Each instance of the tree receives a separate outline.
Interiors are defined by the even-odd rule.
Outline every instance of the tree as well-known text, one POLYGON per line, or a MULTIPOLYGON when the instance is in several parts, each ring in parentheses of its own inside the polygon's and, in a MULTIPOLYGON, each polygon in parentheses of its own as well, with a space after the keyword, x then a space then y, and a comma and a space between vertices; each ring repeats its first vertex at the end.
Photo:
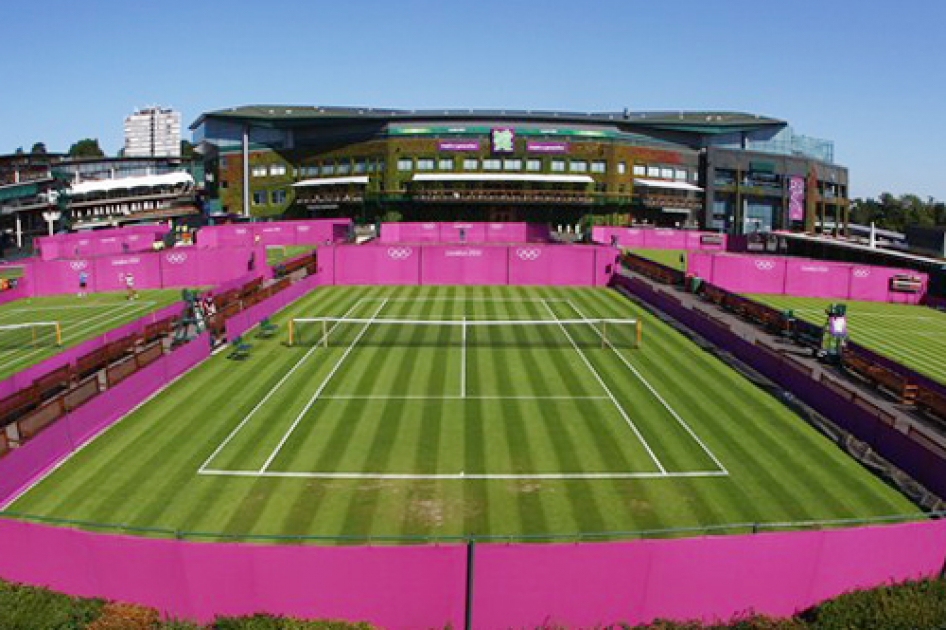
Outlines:
POLYGON ((31 154, 36 155, 46 155, 47 151, 45 143, 41 142, 36 142, 32 147, 31 154))
POLYGON ((22 155, 25 153, 23 149, 23 147, 18 147, 15 152, 15 155, 22 155))
POLYGON ((180 155, 182 159, 195 159, 195 148, 193 144, 187 140, 181 140, 180 145, 180 155))
POLYGON ((70 147, 68 155, 73 158, 98 157, 105 157, 104 153, 100 147, 97 139, 86 138, 77 142, 70 147))

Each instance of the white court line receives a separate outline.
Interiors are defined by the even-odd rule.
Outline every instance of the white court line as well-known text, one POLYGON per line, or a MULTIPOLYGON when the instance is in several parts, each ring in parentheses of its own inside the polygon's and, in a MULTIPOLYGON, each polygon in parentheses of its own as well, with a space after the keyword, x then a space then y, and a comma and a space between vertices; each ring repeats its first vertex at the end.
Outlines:
POLYGON ((456 303, 469 302, 482 302, 491 303, 495 302, 508 303, 530 303, 553 302, 565 302, 567 298, 508 298, 498 297, 494 298, 482 296, 466 297, 430 296, 432 297, 410 298, 395 298, 369 297, 361 298, 366 301, 379 301, 386 300, 390 303, 398 303, 407 302, 420 304, 427 302, 452 302, 456 303))
POLYGON ((467 389, 466 382, 466 374, 467 338, 467 332, 466 319, 465 315, 463 319, 462 334, 461 363, 461 375, 460 373, 461 382, 460 389, 461 397, 465 398, 467 389))
MULTIPOLYGON (((321 394, 360 340, 369 329, 371 325, 370 320, 362 329, 341 357, 297 416, 294 421, 263 465, 260 469, 260 472, 266 472, 269 467, 290 437, 302 419, 315 403, 321 394)), ((377 317, 387 304, 385 299, 374 313, 372 319, 377 317)))
MULTIPOLYGON (((311 349, 307 351, 285 375, 267 393, 242 420, 204 462, 197 472, 203 472, 211 461, 220 453, 258 411, 282 386, 291 376, 320 346, 316 343, 311 349)), ((348 310, 343 317, 346 317, 359 306, 362 304, 363 300, 359 298, 348 310)), ((333 331, 339 324, 332 328, 333 331)))
MULTIPOLYGON (((110 315, 117 310, 122 311, 133 306, 131 313, 146 305, 140 303, 138 304, 128 304, 99 315, 70 324, 62 325, 61 329, 63 332, 61 339, 64 345, 65 339, 71 339, 82 334, 81 332, 71 335, 66 335, 64 330, 71 330, 76 326, 83 324, 88 324, 110 315)), ((23 354, 16 354, 12 356, 11 360, 0 363, 0 370, 23 360, 24 358, 32 356, 40 352, 45 352, 48 348, 39 348, 23 354)), ((129 313, 121 313, 113 317, 109 317, 102 322, 99 322, 90 327, 84 327, 79 330, 87 330, 124 317, 129 313)))
POLYGON ((468 395, 445 395, 441 396, 421 395, 330 395, 321 397, 321 400, 440 400, 568 400, 611 400, 606 396, 601 396, 535 395, 481 395, 474 396, 468 395))
POLYGON ((559 324, 562 331, 585 364, 605 391, 625 421, 637 437, 651 458, 657 466, 661 473, 666 474, 666 470, 629 416, 617 400, 602 378, 575 342, 548 303, 543 303, 550 314, 559 324))
MULTIPOLYGON (((28 312, 48 310, 77 309, 100 308, 113 306, 117 306, 124 303, 123 302, 111 303, 106 302, 106 303, 74 305, 52 306, 11 309, 12 312, 28 312)), ((153 301, 137 301, 137 304, 142 305, 154 305, 157 303, 153 301)))
POLYGON ((649 479, 724 477, 728 474, 721 471, 654 472, 578 473, 488 474, 462 472, 458 473, 435 473, 427 474, 395 473, 299 472, 281 471, 227 470, 206 469, 199 471, 199 474, 214 476, 226 476, 260 478, 305 478, 328 479, 379 480, 588 480, 621 479, 649 479))
MULTIPOLYGON (((722 472, 728 475, 728 471, 715 455, 697 435, 689 425, 666 401, 636 368, 607 339, 605 341, 624 364, 644 385, 650 392, 672 416, 700 446, 722 472)), ((587 319, 583 312, 570 300, 567 301, 569 305, 582 319, 587 319)), ((598 333, 599 337, 602 336, 598 328, 589 323, 590 326, 598 333)))
MULTIPOLYGON (((871 313, 857 312, 852 310, 848 315, 848 320, 853 321, 859 319, 873 318, 878 319, 895 319, 901 321, 934 320, 937 321, 946 321, 946 319, 940 317, 920 316, 912 316, 884 313, 871 313)), ((794 312, 802 314, 815 314, 825 316, 824 310, 803 308, 804 309, 792 309, 794 312)), ((790 305, 783 305, 777 308, 791 308, 790 305)))

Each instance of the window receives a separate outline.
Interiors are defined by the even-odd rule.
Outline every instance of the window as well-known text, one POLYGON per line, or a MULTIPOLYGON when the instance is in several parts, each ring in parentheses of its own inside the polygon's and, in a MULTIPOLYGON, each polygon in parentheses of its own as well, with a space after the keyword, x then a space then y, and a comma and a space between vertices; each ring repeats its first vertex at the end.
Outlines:
POLYGON ((351 163, 347 161, 337 163, 336 174, 339 175, 348 175, 351 171, 351 163))
POLYGON ((411 171, 413 168, 413 160, 410 158, 398 158, 397 165, 398 171, 411 171))
POLYGON ((335 172, 335 164, 332 162, 323 163, 320 169, 320 174, 324 176, 327 175, 333 175, 335 172))
POLYGON ((503 169, 507 171, 522 171, 522 159, 507 159, 503 160, 503 169))
POLYGON ((569 167, 570 172, 577 173, 583 173, 588 171, 588 165, 587 161, 581 160, 571 160, 569 167))
POLYGON ((434 170, 435 163, 434 159, 430 158, 419 158, 417 161, 417 171, 427 171, 434 170))
POLYGON ((478 159, 472 158, 467 158, 463 160, 463 169, 468 171, 477 170, 479 167, 478 159))
POLYGON ((674 172, 674 179, 681 181, 687 181, 687 171, 684 169, 676 169, 674 172))
POLYGON ((551 162, 551 172, 565 172, 565 161, 561 159, 552 159, 551 162))
POLYGON ((282 164, 274 164, 270 166, 269 171, 270 176, 284 176, 286 173, 286 166, 282 164))
POLYGON ((655 166, 648 166, 646 170, 647 177, 660 177, 660 168, 655 166))
POLYGON ((596 183, 594 187, 596 193, 600 193, 602 194, 606 192, 606 184, 604 183, 596 183))
POLYGON ((483 170, 501 170, 502 166, 502 161, 499 159, 483 159, 483 170))
POLYGON ((665 167, 661 168, 660 177, 666 179, 674 179, 674 169, 665 167))
POLYGON ((542 163, 541 159, 528 159, 526 163, 526 170, 528 171, 537 172, 542 170, 542 163))
POLYGON ((286 203, 286 191, 282 189, 278 189, 271 192, 271 203, 275 205, 280 205, 286 203))
POLYGON ((265 177, 267 174, 267 166, 253 166, 251 170, 252 177, 265 177))
POLYGON ((618 163, 617 170, 618 174, 622 175, 626 174, 627 170, 627 166, 626 162, 622 162, 624 161, 618 163))
POLYGON ((254 191, 252 194, 252 205, 265 205, 267 196, 265 191, 254 191))
POLYGON ((591 167, 591 172, 596 173, 606 173, 606 161, 601 160, 597 160, 592 162, 591 167))
POLYGON ((354 165, 354 173, 361 174, 366 172, 366 164, 365 160, 357 160, 354 165))
POLYGON ((644 165, 634 164, 632 171, 634 176, 646 176, 646 168, 644 165))
POLYGON ((452 171, 454 168, 454 158, 442 158, 438 160, 438 170, 447 171, 452 171))

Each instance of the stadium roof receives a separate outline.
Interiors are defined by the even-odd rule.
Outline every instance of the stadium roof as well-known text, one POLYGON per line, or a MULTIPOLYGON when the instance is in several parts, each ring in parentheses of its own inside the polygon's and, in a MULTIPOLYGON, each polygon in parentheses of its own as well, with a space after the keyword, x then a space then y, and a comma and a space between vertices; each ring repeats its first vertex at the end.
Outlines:
POLYGON ((201 115, 189 128, 195 129, 209 119, 228 120, 255 126, 278 128, 325 125, 358 122, 376 122, 380 123, 402 121, 437 120, 454 121, 487 119, 501 121, 536 122, 576 124, 605 124, 628 128, 646 128, 706 134, 717 134, 771 127, 784 127, 785 121, 770 117, 738 112, 713 111, 613 112, 564 112, 541 110, 447 109, 412 110, 362 107, 300 106, 284 105, 249 105, 208 112, 201 115))

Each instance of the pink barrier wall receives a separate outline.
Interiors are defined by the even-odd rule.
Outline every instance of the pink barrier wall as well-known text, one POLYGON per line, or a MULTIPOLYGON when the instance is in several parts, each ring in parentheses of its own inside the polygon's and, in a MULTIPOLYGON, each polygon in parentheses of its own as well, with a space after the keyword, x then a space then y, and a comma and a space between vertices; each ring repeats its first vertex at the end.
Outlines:
POLYGON ((307 277, 261 302, 227 319, 226 324, 226 333, 227 339, 231 340, 247 331, 265 318, 271 316, 323 283, 318 276, 307 276, 307 277))
POLYGON ((422 248, 421 283, 427 285, 504 285, 508 283, 508 256, 506 247, 429 245, 422 248))
POLYGON ((597 243, 610 245, 612 236, 617 237, 619 247, 626 247, 660 249, 711 250, 726 251, 727 235, 712 232, 658 228, 613 227, 603 226, 592 226, 592 240, 597 243), (702 242, 702 237, 708 235, 722 240, 719 244, 702 242))
POLYGON ((617 267, 613 264, 618 251, 608 247, 532 244, 513 246, 432 245, 380 244, 350 245, 321 249, 318 257, 322 284, 401 285, 430 284, 505 285, 545 285, 606 286, 617 267))
MULTIPOLYGON (((387 246, 383 245, 341 246, 334 248, 334 284, 345 285, 415 285, 420 283, 420 261, 422 249, 416 246, 394 244, 387 246)), ((326 251, 322 250, 320 258, 326 251)))
POLYGON ((97 231, 60 234, 35 239, 35 245, 42 260, 52 260, 60 258, 76 258, 150 251, 153 243, 169 230, 166 224, 133 226, 97 231))
POLYGON ((38 296, 78 292, 80 274, 86 272, 89 292, 124 290, 126 273, 134 274, 136 288, 144 289, 203 286, 214 285, 250 273, 250 261, 264 273, 266 268, 266 250, 262 244, 252 248, 201 249, 196 247, 182 247, 156 252, 142 252, 136 254, 87 258, 48 260, 33 259, 24 265, 29 281, 25 286, 30 288, 29 295, 38 296))
POLYGON ((260 245, 317 245, 340 242, 347 239, 352 221, 346 218, 252 223, 233 224, 203 227, 197 232, 196 242, 197 246, 203 248, 230 247, 246 247, 254 245, 258 236, 260 245))
POLYGON ((465 233, 465 244, 500 243, 549 242, 549 227, 544 224, 529 224, 522 222, 496 222, 492 223, 470 222, 401 222, 399 223, 382 223, 379 240, 383 243, 408 243, 412 244, 431 243, 460 243, 459 235, 462 228, 465 233))
POLYGON ((474 624, 478 627, 599 627, 618 623, 641 624, 659 617, 674 619, 726 620, 749 611, 783 617, 846 591, 913 578, 935 576, 941 568, 946 550, 946 521, 930 522, 836 530, 590 544, 545 545, 525 544, 477 546, 474 594, 474 624))
POLYGON ((740 293, 779 294, 798 296, 919 304, 922 299, 928 282, 927 275, 913 270, 787 257, 748 255, 711 254, 692 252, 688 256, 688 273, 702 278, 727 290, 740 293), (889 285, 891 277, 902 274, 920 277, 924 288, 917 294, 890 292, 889 285))
POLYGON ((183 371, 197 364, 210 355, 209 340, 205 334, 135 373, 46 428, 20 448, 11 451, 0 460, 0 507, 10 501, 51 467, 60 462, 73 451, 120 418, 183 371))
POLYGON ((171 616, 208 622, 216 615, 246 615, 263 612, 306 618, 317 617, 367 621, 384 628, 462 627, 464 594, 465 554, 463 546, 366 547, 270 546, 230 543, 204 543, 105 535, 0 519, 0 576, 7 580, 46 585, 57 590, 80 596, 97 596, 152 606, 171 616))

